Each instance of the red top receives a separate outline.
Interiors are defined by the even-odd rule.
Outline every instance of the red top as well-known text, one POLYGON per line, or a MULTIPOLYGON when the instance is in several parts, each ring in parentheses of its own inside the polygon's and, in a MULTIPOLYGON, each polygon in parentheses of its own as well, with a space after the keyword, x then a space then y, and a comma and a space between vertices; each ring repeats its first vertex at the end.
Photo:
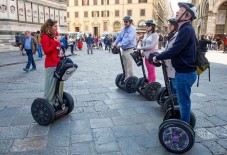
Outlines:
POLYGON ((225 45, 227 45, 227 36, 225 39, 225 45))
POLYGON ((41 39, 41 42, 42 48, 46 56, 45 61, 45 68, 52 67, 56 67, 58 63, 60 60, 60 58, 58 56, 58 50, 55 48, 59 46, 60 48, 60 42, 58 42, 51 38, 46 34, 44 34, 41 39))

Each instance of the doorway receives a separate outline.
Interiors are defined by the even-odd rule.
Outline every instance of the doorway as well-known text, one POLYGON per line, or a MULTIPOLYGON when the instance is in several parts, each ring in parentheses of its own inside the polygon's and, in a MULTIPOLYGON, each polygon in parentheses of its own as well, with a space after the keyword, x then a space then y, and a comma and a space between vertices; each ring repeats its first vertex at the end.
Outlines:
POLYGON ((94 36, 98 36, 98 27, 94 27, 94 34, 93 32, 94 36))
POLYGON ((79 27, 75 27, 75 32, 80 32, 80 31, 79 27))

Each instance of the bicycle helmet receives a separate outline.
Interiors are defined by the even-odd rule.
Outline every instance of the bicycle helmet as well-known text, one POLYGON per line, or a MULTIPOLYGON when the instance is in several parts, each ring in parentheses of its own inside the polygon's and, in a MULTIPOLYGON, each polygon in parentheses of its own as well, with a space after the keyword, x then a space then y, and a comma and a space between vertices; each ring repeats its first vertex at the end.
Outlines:
POLYGON ((122 19, 125 21, 129 21, 132 22, 133 20, 131 16, 126 16, 122 19))
POLYGON ((144 23, 147 25, 151 25, 156 26, 156 23, 152 20, 148 20, 144 23))
POLYGON ((179 2, 178 5, 180 7, 184 7, 187 11, 191 13, 192 17, 192 21, 193 20, 198 18, 198 15, 197 8, 191 3, 179 2))
POLYGON ((168 20, 170 24, 176 25, 177 23, 176 19, 175 18, 171 18, 168 20))

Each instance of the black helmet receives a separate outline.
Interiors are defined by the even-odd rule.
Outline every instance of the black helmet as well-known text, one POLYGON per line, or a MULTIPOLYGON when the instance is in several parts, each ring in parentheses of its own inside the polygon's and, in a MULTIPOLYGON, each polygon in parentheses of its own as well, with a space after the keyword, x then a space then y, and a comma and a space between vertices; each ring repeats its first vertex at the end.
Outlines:
POLYGON ((132 17, 130 16, 126 16, 122 19, 125 21, 131 21, 129 22, 133 21, 132 17))
POLYGON ((176 25, 177 23, 176 19, 175 18, 171 18, 168 20, 170 24, 176 25))
POLYGON ((184 7, 186 10, 192 14, 192 20, 196 19, 198 16, 197 8, 192 4, 191 3, 179 2, 178 5, 180 7, 184 7))
POLYGON ((156 26, 156 23, 152 20, 148 20, 144 23, 147 25, 151 25, 156 26))

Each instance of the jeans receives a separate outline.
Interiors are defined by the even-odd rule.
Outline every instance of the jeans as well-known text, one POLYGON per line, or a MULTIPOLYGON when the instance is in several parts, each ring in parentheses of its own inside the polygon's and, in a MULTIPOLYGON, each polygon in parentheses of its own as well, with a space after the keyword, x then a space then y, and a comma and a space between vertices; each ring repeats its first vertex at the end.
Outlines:
POLYGON ((170 82, 170 84, 171 90, 173 94, 176 94, 176 83, 175 85, 176 81, 175 83, 175 78, 169 78, 170 82))
POLYGON ((196 72, 186 73, 177 73, 176 71, 175 77, 176 87, 178 100, 180 108, 181 119, 189 124, 190 122, 190 116, 191 102, 190 98, 191 92, 191 88, 194 83, 196 80, 196 76, 197 76, 196 72))
POLYGON ((148 59, 145 58, 145 64, 147 69, 148 75, 148 81, 151 82, 155 82, 156 80, 155 66, 150 64, 148 59))
POLYGON ((36 68, 36 65, 33 57, 33 53, 32 50, 29 50, 25 49, 26 53, 28 57, 28 61, 26 67, 26 69, 29 69, 32 63, 33 68, 36 68))
POLYGON ((42 58, 43 53, 42 55, 42 49, 41 44, 38 44, 37 50, 38 52, 38 57, 41 58, 42 58))
POLYGON ((87 44, 87 52, 89 55, 89 50, 91 50, 91 54, 93 54, 93 49, 92 44, 87 44))

